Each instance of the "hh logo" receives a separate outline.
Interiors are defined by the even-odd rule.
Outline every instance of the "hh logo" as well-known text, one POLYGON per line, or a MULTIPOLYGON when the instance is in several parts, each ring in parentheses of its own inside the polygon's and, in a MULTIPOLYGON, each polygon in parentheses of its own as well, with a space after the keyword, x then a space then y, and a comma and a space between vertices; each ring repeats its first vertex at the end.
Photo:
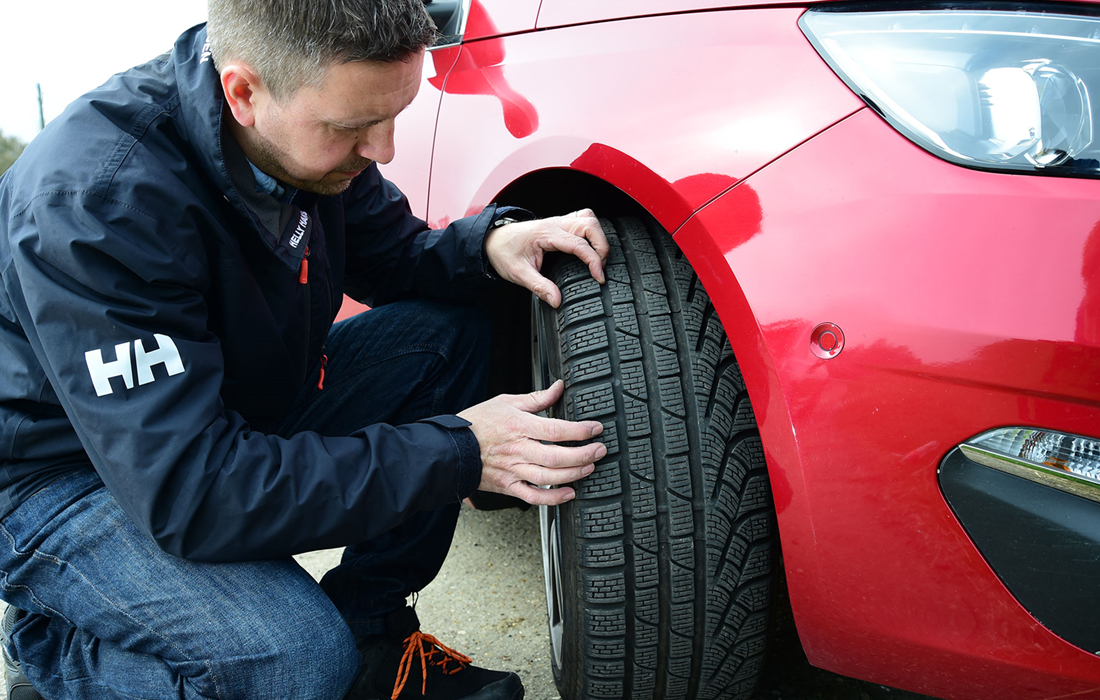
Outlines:
POLYGON ((134 385, 134 374, 133 369, 136 365, 138 385, 143 385, 153 382, 155 378, 152 371, 153 366, 163 363, 169 377, 186 371, 173 339, 165 335, 154 333, 154 337, 159 344, 157 349, 147 352, 140 339, 133 341, 133 363, 132 361, 129 342, 115 345, 116 360, 109 362, 104 362, 101 349, 85 352, 86 361, 93 384, 98 396, 112 394, 111 377, 121 377, 127 389, 132 389, 134 385))

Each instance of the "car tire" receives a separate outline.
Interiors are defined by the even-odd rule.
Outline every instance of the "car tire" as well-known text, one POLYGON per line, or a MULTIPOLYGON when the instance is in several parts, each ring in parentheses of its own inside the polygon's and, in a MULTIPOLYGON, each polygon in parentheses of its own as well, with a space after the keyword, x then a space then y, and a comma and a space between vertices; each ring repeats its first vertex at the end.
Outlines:
POLYGON ((534 384, 539 389, 562 377, 566 386, 563 399, 549 414, 572 420, 598 420, 605 426, 600 439, 609 450, 592 475, 575 484, 577 498, 561 506, 540 509, 554 677, 563 700, 606 698, 750 698, 760 676, 775 588, 778 551, 774 513, 761 441, 744 383, 725 333, 705 290, 671 237, 652 222, 630 217, 601 221, 610 243, 606 285, 599 285, 575 257, 548 260, 545 273, 561 288, 563 300, 558 310, 536 300, 533 316, 534 384))

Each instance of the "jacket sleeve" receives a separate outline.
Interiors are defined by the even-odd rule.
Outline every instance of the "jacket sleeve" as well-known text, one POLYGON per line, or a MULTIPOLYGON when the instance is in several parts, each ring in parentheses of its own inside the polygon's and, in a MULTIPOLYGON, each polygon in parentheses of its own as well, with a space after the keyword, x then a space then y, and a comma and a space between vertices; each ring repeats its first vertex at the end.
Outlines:
POLYGON ((425 222, 412 214, 407 200, 397 187, 382 177, 373 163, 345 194, 346 240, 345 290, 348 295, 371 306, 409 297, 420 297, 469 301, 498 279, 492 271, 484 254, 484 241, 490 226, 498 214, 497 206, 491 205, 478 214, 455 221, 444 229, 431 230, 425 222))
POLYGON ((403 426, 373 425, 341 439, 306 432, 286 439, 251 431, 241 416, 224 408, 220 398, 223 364, 218 339, 208 329, 204 293, 210 285, 202 247, 192 243, 199 235, 176 220, 168 223, 123 203, 79 191, 43 194, 8 227, 12 259, 3 271, 3 281, 17 318, 93 465, 128 515, 169 553, 186 558, 217 561, 272 558, 360 541, 388 530, 418 510, 437 508, 473 493, 481 476, 477 444, 463 419, 448 415, 403 426))

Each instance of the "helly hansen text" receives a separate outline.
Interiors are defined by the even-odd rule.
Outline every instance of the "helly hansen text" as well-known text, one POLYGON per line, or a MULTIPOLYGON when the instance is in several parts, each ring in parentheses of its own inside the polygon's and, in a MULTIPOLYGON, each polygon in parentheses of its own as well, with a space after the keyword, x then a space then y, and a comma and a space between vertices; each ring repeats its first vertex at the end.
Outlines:
POLYGON ((300 218, 299 223, 295 231, 290 240, 291 247, 296 248, 299 244, 303 235, 304 235, 308 222, 308 216, 306 212, 302 211, 300 214, 300 218))
POLYGON ((110 382, 111 377, 122 377, 126 389, 132 389, 134 385, 133 369, 136 365, 138 385, 145 385, 155 380, 151 367, 162 363, 170 377, 184 372, 185 368, 174 341, 166 335, 154 334, 159 348, 147 352, 140 338, 133 341, 134 355, 132 363, 129 342, 115 345, 116 360, 109 362, 104 362, 101 349, 86 351, 85 356, 92 382, 98 396, 108 395, 113 391, 110 382))

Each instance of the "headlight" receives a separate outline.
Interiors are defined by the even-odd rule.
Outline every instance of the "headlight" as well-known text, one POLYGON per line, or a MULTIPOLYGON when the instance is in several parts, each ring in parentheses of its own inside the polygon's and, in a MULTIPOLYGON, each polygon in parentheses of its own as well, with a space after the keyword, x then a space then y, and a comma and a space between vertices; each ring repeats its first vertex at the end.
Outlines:
POLYGON ((1100 144, 1094 140, 1094 124, 1098 117, 1092 96, 1100 94, 1100 18, 1024 10, 1009 11, 942 9, 903 11, 853 11, 826 7, 809 11, 799 20, 802 30, 836 73, 895 128, 928 151, 958 164, 987 169, 1036 172, 1069 176, 1100 177, 1100 144))

